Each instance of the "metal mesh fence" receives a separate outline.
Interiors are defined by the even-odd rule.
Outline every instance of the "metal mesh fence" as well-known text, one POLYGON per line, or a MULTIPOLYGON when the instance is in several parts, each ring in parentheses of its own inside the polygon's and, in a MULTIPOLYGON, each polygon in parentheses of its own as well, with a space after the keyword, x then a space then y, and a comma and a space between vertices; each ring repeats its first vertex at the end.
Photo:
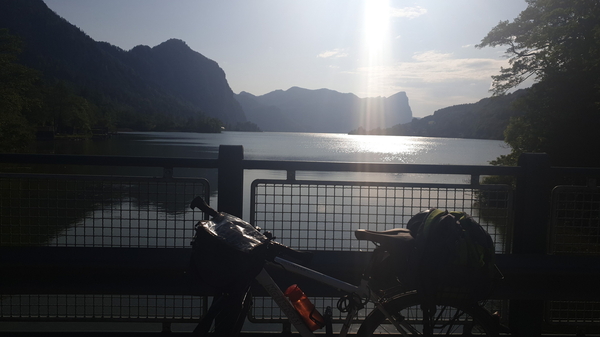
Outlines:
POLYGON ((589 324, 593 324, 597 325, 600 320, 600 302, 582 301, 549 301, 546 307, 547 321, 551 324, 587 325, 589 324))
POLYGON ((194 225, 202 216, 202 212, 192 212, 187 205, 196 196, 207 197, 209 189, 207 181, 203 179, 114 177, 93 177, 48 175, 44 176, 33 176, 3 175, 0 179, 0 246, 30 246, 35 245, 81 247, 139 247, 188 248, 190 239, 193 235, 194 225))
MULTIPOLYGON (((287 320, 285 315, 271 297, 253 297, 253 306, 249 314, 249 319, 254 322, 267 323, 271 322, 276 323, 283 322, 287 320)), ((310 301, 314 304, 316 309, 322 314, 324 313, 327 306, 330 306, 334 309, 336 308, 339 297, 311 297, 310 301)), ((367 314, 376 308, 373 303, 367 303, 364 309, 359 311, 358 315, 356 318, 357 321, 364 320, 367 314)), ((332 310, 332 321, 338 323, 343 322, 346 317, 346 314, 339 311, 339 310, 332 310)))
MULTIPOLYGON (((249 314, 250 321, 258 323, 280 323, 286 321, 287 318, 271 297, 253 297, 253 305, 249 314)), ((324 313, 328 306, 332 308, 332 323, 343 323, 346 318, 346 313, 337 310, 338 301, 341 299, 337 297, 311 297, 310 299, 320 313, 324 313)), ((376 308, 374 303, 366 303, 363 309, 359 310, 354 320, 358 323, 362 322, 367 316, 371 312, 376 308)), ((489 301, 484 306, 491 312, 501 311, 504 310, 503 301, 489 301)), ((418 313, 413 313, 410 317, 415 317, 418 313)), ((357 325, 352 327, 359 327, 357 325)))
POLYGON ((558 186, 553 190, 552 199, 553 213, 551 227, 551 234, 549 244, 549 252, 553 254, 584 255, 600 255, 600 188, 592 187, 558 186))
MULTIPOLYGON (((190 241, 193 236, 195 223, 204 217, 200 211, 192 212, 189 208, 190 201, 196 196, 202 196, 208 200, 210 190, 206 179, 97 176, 27 175, 4 174, 0 176, 0 246, 98 247, 159 248, 189 248, 190 241)), ((0 320, 142 320, 153 321, 160 320, 179 321, 199 318, 206 306, 206 298, 194 296, 154 295, 120 295, 100 294, 94 295, 28 294, 4 295, 0 293, 0 320)))
MULTIPOLYGON (((591 256, 600 254, 600 188, 593 186, 557 186, 552 193, 552 216, 549 243, 549 253, 560 255, 578 255, 591 256)), ((600 302, 584 301, 548 301, 546 305, 546 318, 549 323, 554 324, 581 325, 600 323, 600 302)))
POLYGON ((483 185, 476 187, 469 185, 397 184, 376 183, 328 182, 257 180, 252 184, 251 211, 251 222, 264 229, 272 231, 279 241, 296 249, 321 250, 354 251, 374 248, 371 242, 359 241, 354 238, 355 229, 384 230, 403 227, 414 214, 429 208, 464 211, 472 215, 490 234, 495 241, 497 254, 510 251, 511 205, 512 191, 505 185, 483 185))
MULTIPOLYGON (((497 253, 507 253, 510 248, 510 232, 512 221, 512 192, 508 186, 500 185, 488 185, 474 186, 470 185, 385 183, 261 180, 253 181, 251 192, 251 223, 271 232, 276 236, 278 241, 296 249, 346 251, 372 250, 375 246, 370 242, 355 240, 354 233, 355 229, 383 230, 404 227, 410 218, 417 213, 428 208, 435 208, 464 211, 472 215, 490 234, 494 240, 497 253)), ((257 298, 251 314, 252 319, 258 322, 284 321, 279 309, 270 298, 257 298)), ((316 307, 322 310, 328 306, 333 308, 334 319, 341 321, 344 315, 336 309, 338 298, 317 297, 312 299, 316 307)), ((488 304, 497 311, 506 304, 502 301, 492 301, 488 304)), ((361 314, 366 314, 370 310, 362 310, 361 314)))
POLYGON ((37 294, 33 295, 25 295, 3 296, 0 311, 2 320, 46 320, 59 321, 88 320, 98 321, 105 320, 116 321, 120 320, 127 321, 155 321, 159 320, 178 321, 196 321, 204 314, 206 306, 206 299, 193 296, 177 295, 121 295, 101 294, 79 295, 57 294, 37 294))

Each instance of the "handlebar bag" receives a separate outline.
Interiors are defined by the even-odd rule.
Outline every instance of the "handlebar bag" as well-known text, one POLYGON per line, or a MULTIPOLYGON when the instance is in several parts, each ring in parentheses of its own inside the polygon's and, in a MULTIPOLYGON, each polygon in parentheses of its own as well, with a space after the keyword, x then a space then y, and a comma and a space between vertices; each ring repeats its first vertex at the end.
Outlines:
POLYGON ((209 220, 198 222, 195 228, 195 235, 192 241, 191 267, 193 275, 203 283, 213 288, 218 292, 245 292, 251 282, 260 271, 264 264, 268 240, 258 229, 249 223, 235 216, 223 212, 209 220))

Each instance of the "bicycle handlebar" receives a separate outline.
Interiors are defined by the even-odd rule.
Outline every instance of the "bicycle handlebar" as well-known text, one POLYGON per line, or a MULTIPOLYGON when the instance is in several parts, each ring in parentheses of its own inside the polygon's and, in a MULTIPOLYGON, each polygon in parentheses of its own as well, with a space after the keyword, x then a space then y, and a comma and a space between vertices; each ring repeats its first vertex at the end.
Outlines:
POLYGON ((307 263, 311 261, 313 255, 311 252, 303 251, 299 251, 294 249, 275 241, 270 240, 269 243, 269 248, 274 250, 274 254, 270 254, 269 259, 272 261, 276 256, 283 255, 287 256, 291 258, 299 261, 302 263, 307 263))
POLYGON ((199 197, 194 198, 190 204, 190 208, 192 209, 197 208, 212 217, 215 217, 219 215, 219 213, 208 205, 203 198, 198 196, 199 197))
MULTIPOLYGON (((276 256, 280 255, 284 255, 296 260, 300 261, 302 263, 308 263, 312 258, 312 253, 308 252, 304 252, 295 250, 280 243, 272 240, 272 236, 265 233, 268 239, 270 253, 268 255, 268 259, 272 261, 276 256)), ((191 209, 197 208, 210 216, 214 218, 223 215, 208 205, 203 198, 198 196, 189 204, 191 209)), ((245 222, 241 218, 240 221, 245 222)), ((252 226, 249 223, 248 226, 252 226)))

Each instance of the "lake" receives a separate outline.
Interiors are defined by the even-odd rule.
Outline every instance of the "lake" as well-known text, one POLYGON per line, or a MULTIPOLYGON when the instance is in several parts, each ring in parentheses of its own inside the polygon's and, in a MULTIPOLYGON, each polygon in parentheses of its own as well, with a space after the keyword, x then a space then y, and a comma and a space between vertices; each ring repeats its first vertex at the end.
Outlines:
MULTIPOLYGON (((104 155, 158 157, 217 158, 219 145, 243 145, 245 159, 260 160, 277 160, 378 163, 488 165, 490 161, 510 151, 503 141, 417 137, 348 135, 344 134, 291 133, 266 132, 262 133, 226 132, 219 134, 207 134, 172 132, 132 132, 119 134, 107 140, 56 141, 52 143, 43 143, 45 152, 60 154, 104 155)), ((147 246, 149 241, 139 242, 138 236, 153 238, 153 246, 185 247, 190 237, 178 236, 176 240, 165 241, 158 228, 177 228, 181 222, 190 221, 195 216, 185 209, 185 202, 179 202, 175 211, 170 212, 163 201, 148 199, 148 195, 139 194, 115 203, 107 210, 96 209, 85 218, 69 225, 67 230, 50 241, 50 245, 88 245, 80 240, 94 238, 90 245, 120 244, 119 231, 126 227, 135 242, 129 243, 134 246, 147 246), (135 222, 136 230, 132 229, 132 221, 122 215, 139 213, 140 206, 155 211, 155 220, 142 219, 146 226, 154 229, 152 233, 137 228, 140 224, 135 222), (108 219, 113 219, 110 225, 116 233, 106 229, 108 219), (102 235, 98 236, 98 228, 102 228, 102 235)), ((399 174, 336 172, 297 172, 297 180, 390 182, 397 183, 469 183, 470 176, 418 174, 399 174)), ((244 203, 244 218, 250 220, 250 183, 256 179, 286 179, 286 173, 281 171, 250 170, 245 172, 244 203)), ((185 177, 203 177, 209 180, 211 187, 211 204, 216 207, 217 191, 215 170, 196 169, 176 169, 173 175, 185 177)), ((123 168, 92 167, 83 173, 100 174, 115 173, 133 175, 161 175, 161 171, 133 167, 123 168)), ((419 212, 420 204, 404 212, 419 212)), ((306 208, 306 212, 318 214, 318 210, 306 208)), ((453 204, 446 207, 462 207, 464 204, 453 204)), ((379 224, 369 224, 374 230, 379 224)), ((464 196, 470 200, 472 196, 464 196)), ((340 202, 347 204, 346 200, 340 202)))
MULTIPOLYGON (((41 153, 159 157, 206 158, 213 159, 217 158, 219 145, 243 145, 245 159, 344 162, 427 164, 489 165, 490 161, 509 153, 510 149, 503 141, 491 140, 461 139, 422 137, 350 135, 344 134, 265 132, 261 133, 239 132, 225 132, 218 134, 209 134, 174 132, 131 132, 119 134, 107 140, 95 141, 91 140, 46 142, 39 145, 37 151, 41 153)), ((460 177, 449 175, 431 175, 405 174, 385 175, 374 173, 303 172, 298 174, 298 179, 361 180, 375 181, 418 182, 465 182, 468 177, 460 177)), ((285 172, 252 171, 246 173, 246 182, 259 178, 285 178, 285 172)), ((206 175, 211 183, 215 175, 202 170, 175 170, 175 175, 184 176, 206 175)), ((155 175, 156 171, 144 171, 120 168, 124 174, 130 173, 155 175)), ((89 173, 104 173, 96 170, 89 173)))
MULTIPOLYGON (((489 140, 422 137, 354 135, 325 133, 247 132, 227 132, 217 134, 190 133, 178 132, 134 132, 120 133, 107 140, 58 141, 39 143, 37 151, 43 153, 67 154, 191 158, 217 159, 219 145, 242 145, 244 149, 244 158, 254 160, 282 160, 305 161, 427 164, 487 165, 499 156, 510 153, 510 149, 503 141, 489 140)), ((298 172, 297 179, 342 180, 359 181, 462 183, 469 181, 469 177, 452 175, 319 172, 298 172)), ((244 196, 248 196, 251 181, 261 178, 266 179, 285 179, 285 172, 277 171, 246 171, 244 196)), ((214 188, 216 184, 216 175, 214 171, 197 169, 175 169, 174 176, 197 177, 206 177, 214 188)), ((143 175, 161 175, 160 171, 135 168, 118 168, 120 174, 143 175)), ((85 173, 98 174, 116 173, 114 168, 89 168, 85 173)), ((244 209, 248 209, 249 201, 245 200, 244 209)), ((217 191, 212 191, 212 196, 216 197, 217 191)), ((249 217, 247 211, 243 217, 249 217)))
POLYGON ((118 134, 107 140, 60 141, 41 143, 37 151, 61 154, 111 155, 203 158, 217 158, 219 145, 244 145, 245 159, 262 160, 294 160, 393 163, 422 164, 443 164, 488 165, 490 161, 501 155, 510 153, 510 149, 503 141, 422 137, 379 136, 315 133, 290 133, 268 132, 259 133, 241 132, 225 132, 218 134, 208 134, 173 132, 131 132, 118 134))

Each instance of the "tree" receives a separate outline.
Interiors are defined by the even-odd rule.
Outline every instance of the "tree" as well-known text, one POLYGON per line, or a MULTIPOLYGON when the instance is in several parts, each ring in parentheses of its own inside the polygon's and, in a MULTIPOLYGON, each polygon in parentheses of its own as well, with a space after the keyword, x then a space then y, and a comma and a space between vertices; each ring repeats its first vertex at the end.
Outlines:
POLYGON ((542 81, 557 73, 573 71, 597 71, 600 65, 600 3, 596 0, 526 0, 528 6, 513 22, 502 21, 490 31, 477 47, 481 48, 486 47, 509 46, 505 53, 509 60, 510 68, 501 68, 500 75, 493 76, 493 91, 496 95, 504 93, 520 84, 531 76, 535 77, 538 81, 542 81))
POLYGON ((501 69, 499 75, 493 76, 493 95, 501 95, 533 76, 537 81, 523 98, 516 102, 517 107, 523 111, 523 115, 512 119, 505 131, 505 140, 512 148, 512 154, 498 158, 493 164, 515 164, 519 154, 526 152, 547 152, 554 165, 577 166, 600 166, 600 158, 589 153, 589 145, 600 144, 598 132, 600 125, 600 3, 596 0, 527 0, 528 6, 513 22, 503 21, 491 30, 478 47, 506 45, 510 67, 501 69))
POLYGON ((19 151, 25 148, 33 139, 33 130, 28 122, 26 115, 40 105, 40 101, 34 96, 37 92, 36 83, 40 80, 37 72, 16 62, 17 58, 21 51, 21 42, 19 38, 8 33, 7 29, 0 29, 0 151, 9 152, 19 151))
POLYGON ((45 116, 34 122, 35 125, 48 124, 53 125, 59 133, 68 130, 80 134, 87 134, 91 133, 92 126, 94 126, 97 107, 84 98, 75 94, 63 83, 58 83, 51 87, 47 86, 44 100, 45 116))

